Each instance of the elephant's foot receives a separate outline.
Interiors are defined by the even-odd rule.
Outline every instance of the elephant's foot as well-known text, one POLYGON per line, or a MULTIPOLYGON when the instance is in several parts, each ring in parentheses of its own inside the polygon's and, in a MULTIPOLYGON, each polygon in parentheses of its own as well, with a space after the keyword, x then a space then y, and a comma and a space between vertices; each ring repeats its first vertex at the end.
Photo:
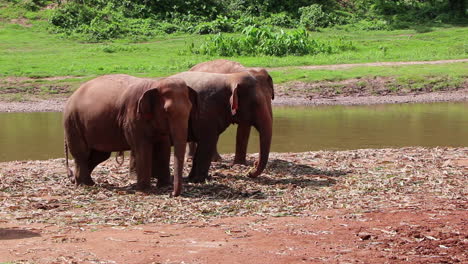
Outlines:
POLYGON ((212 161, 215 162, 221 162, 223 160, 219 153, 215 153, 212 158, 212 161))
POLYGON ((157 188, 162 188, 172 186, 172 182, 169 180, 158 180, 157 183, 157 188))
POLYGON ((196 183, 203 183, 208 179, 209 179, 208 175, 207 177, 199 176, 191 176, 191 175, 187 178, 185 178, 187 182, 196 183))
POLYGON ((137 190, 142 191, 147 191, 151 189, 151 182, 150 178, 145 178, 143 179, 139 178, 141 179, 137 179, 136 188, 137 190))
POLYGON ((247 163, 246 159, 235 159, 232 164, 233 165, 239 164, 242 165, 247 165, 247 163))
MULTIPOLYGON (((82 185, 91 186, 95 185, 95 182, 90 178, 83 179, 77 178, 75 178, 74 182, 77 186, 82 185)), ((73 180, 72 181, 73 183, 73 180)))

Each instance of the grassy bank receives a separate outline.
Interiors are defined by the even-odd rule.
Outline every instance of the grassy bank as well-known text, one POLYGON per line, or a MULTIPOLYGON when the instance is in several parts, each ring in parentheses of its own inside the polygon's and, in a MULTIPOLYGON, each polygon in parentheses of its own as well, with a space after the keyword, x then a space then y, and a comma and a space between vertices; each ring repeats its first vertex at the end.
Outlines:
POLYGON ((378 77, 396 77, 403 82, 407 80, 424 81, 427 77, 440 76, 446 76, 449 78, 458 79, 468 77, 468 63, 460 62, 461 63, 456 63, 433 65, 412 65, 390 66, 377 67, 359 66, 346 69, 332 70, 311 70, 295 68, 291 68, 277 69, 270 72, 276 83, 282 83, 292 81, 314 82, 319 81, 337 81, 355 78, 361 78, 365 77, 369 78, 378 77))
MULTIPOLYGON (((216 58, 210 56, 196 55, 189 53, 187 47, 192 43, 201 43, 206 37, 197 35, 162 36, 143 43, 130 43, 123 40, 110 43, 82 43, 50 34, 40 25, 26 26, 5 23, 0 26, 0 77, 15 76, 37 77, 56 76, 80 76, 99 75, 113 73, 124 73, 147 76, 163 76, 186 70, 197 63, 216 58)), ((468 58, 468 45, 465 37, 468 33, 468 28, 450 27, 452 28, 435 28, 432 32, 418 33, 414 30, 384 31, 360 31, 350 32, 335 30, 311 33, 310 37, 316 39, 334 41, 340 38, 348 41, 352 41, 357 49, 334 54, 322 54, 302 56, 268 57, 239 57, 229 58, 251 66, 276 67, 283 66, 392 61, 434 60, 445 59, 468 58)))
MULTIPOLYGON (((48 32, 46 19, 50 10, 42 10, 38 12, 27 12, 22 9, 3 8, 4 13, 0 17, 0 99, 11 101, 27 100, 30 95, 44 97, 67 95, 85 81, 99 75, 115 73, 124 73, 138 76, 153 77, 167 76, 177 72, 183 71, 200 62, 215 59, 220 57, 194 54, 189 51, 190 45, 198 45, 206 41, 207 36, 183 34, 163 35, 138 43, 123 39, 102 43, 86 43, 48 32)), ((273 57, 275 56, 251 56, 225 57, 250 66, 273 67, 390 61, 421 61, 468 58, 468 44, 465 37, 468 33, 468 27, 447 27, 386 31, 352 31, 335 29, 324 29, 319 32, 310 32, 309 38, 326 43, 333 43, 344 41, 354 48, 329 54, 321 53, 314 55, 273 57)), ((382 77, 392 79, 390 90, 407 85, 413 90, 429 87, 433 90, 446 87, 461 87, 467 76, 467 63, 453 63, 441 65, 417 65, 382 67, 366 67, 362 66, 336 70, 306 70, 295 67, 274 69, 271 73, 276 83, 284 83, 292 81, 313 82, 382 77)))

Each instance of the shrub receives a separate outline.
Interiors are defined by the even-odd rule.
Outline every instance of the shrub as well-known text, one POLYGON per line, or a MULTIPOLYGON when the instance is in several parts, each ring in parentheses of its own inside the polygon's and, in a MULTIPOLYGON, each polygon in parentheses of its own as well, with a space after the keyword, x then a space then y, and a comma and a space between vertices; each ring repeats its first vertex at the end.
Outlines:
POLYGON ((309 30, 315 30, 320 27, 327 27, 329 24, 329 18, 327 14, 322 10, 322 6, 318 4, 314 4, 306 7, 301 7, 299 10, 300 15, 301 13, 300 20, 300 24, 309 30))
POLYGON ((49 1, 43 0, 22 0, 20 3, 20 5, 24 7, 26 9, 30 11, 36 11, 40 9, 42 7, 46 5, 49 1))
POLYGON ((390 28, 389 24, 384 20, 379 20, 375 19, 377 20, 361 20, 351 25, 353 26, 350 26, 354 29, 367 31, 380 30, 389 30, 390 28))
POLYGON ((274 13, 264 20, 264 24, 269 25, 290 28, 297 26, 297 21, 296 21, 289 15, 285 12, 280 12, 282 13, 274 13))
POLYGON ((179 26, 168 22, 163 21, 158 23, 157 23, 156 27, 163 32, 170 34, 176 32, 180 30, 180 28, 179 26))
POLYGON ((334 43, 328 42, 321 42, 310 39, 306 29, 299 29, 286 32, 283 30, 276 31, 269 27, 256 27, 250 26, 243 29, 241 37, 232 37, 220 34, 207 38, 205 42, 197 48, 193 43, 189 46, 189 51, 196 54, 228 56, 243 55, 263 55, 274 56, 297 55, 302 55, 322 53, 333 53, 341 50, 354 49, 353 43, 342 40, 335 41, 334 43))
POLYGON ((234 31, 236 32, 240 32, 246 28, 247 27, 251 26, 256 27, 260 27, 264 25, 264 22, 262 17, 247 16, 243 16, 236 20, 234 26, 234 31))
POLYGON ((71 32, 82 25, 91 23, 92 18, 96 16, 96 10, 88 6, 79 4, 76 2, 68 2, 61 7, 63 8, 55 9, 50 18, 50 23, 55 27, 55 31, 64 32, 71 32))
POLYGON ((191 33, 204 34, 213 34, 223 32, 233 32, 234 28, 233 21, 224 16, 218 16, 218 18, 210 22, 203 22, 194 27, 194 28, 191 33))

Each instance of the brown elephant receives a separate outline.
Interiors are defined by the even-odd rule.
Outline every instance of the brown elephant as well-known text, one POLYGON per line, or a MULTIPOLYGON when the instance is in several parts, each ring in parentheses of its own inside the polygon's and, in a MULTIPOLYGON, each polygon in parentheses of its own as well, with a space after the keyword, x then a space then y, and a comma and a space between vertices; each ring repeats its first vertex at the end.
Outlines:
POLYGON ((176 196, 181 193, 182 178, 185 150, 188 134, 188 126, 189 118, 196 106, 197 95, 182 79, 169 78, 157 80, 138 78, 127 75, 119 74, 98 77, 83 84, 67 101, 63 115, 63 122, 65 130, 65 143, 67 164, 68 168, 68 147, 75 160, 75 177, 69 170, 69 175, 76 184, 93 185, 91 173, 96 166, 110 157, 111 152, 117 152, 131 150, 136 159, 137 189, 146 189, 150 187, 151 174, 157 177, 159 187, 170 183, 170 172, 169 165, 171 142, 174 146, 174 187, 172 195, 176 196))
MULTIPOLYGON (((248 128, 253 125, 259 132, 260 138, 260 154, 256 169, 253 173, 249 173, 249 177, 256 177, 261 174, 266 166, 268 160, 271 142, 272 132, 272 116, 271 107, 265 103, 264 94, 258 93, 255 88, 258 84, 257 78, 248 71, 228 74, 188 71, 171 76, 170 78, 178 78, 182 79, 197 92, 199 103, 199 110, 197 119, 191 121, 193 136, 189 141, 193 141, 198 143, 193 160, 193 164, 192 169, 189 175, 189 181, 196 182, 203 182, 208 176, 208 172, 213 154, 215 150, 219 135, 232 123, 236 123, 243 127, 248 128)), ((245 133, 246 129, 244 129, 242 133, 245 133)))
MULTIPOLYGON (((254 88, 257 95, 256 99, 256 103, 260 105, 259 108, 267 108, 272 117, 272 111, 271 102, 274 98, 274 90, 272 78, 264 68, 248 68, 237 62, 223 59, 216 60, 200 63, 192 67, 189 71, 220 73, 233 73, 246 71, 252 74, 257 80, 257 84, 254 88)), ((233 164, 246 164, 247 147, 250 134, 251 125, 247 123, 239 123, 237 130, 236 141, 236 147, 235 156, 233 164)), ((193 157, 195 150, 195 143, 189 143, 188 157, 193 157)), ((216 161, 221 160, 221 158, 217 150, 216 150, 211 160, 216 161)))

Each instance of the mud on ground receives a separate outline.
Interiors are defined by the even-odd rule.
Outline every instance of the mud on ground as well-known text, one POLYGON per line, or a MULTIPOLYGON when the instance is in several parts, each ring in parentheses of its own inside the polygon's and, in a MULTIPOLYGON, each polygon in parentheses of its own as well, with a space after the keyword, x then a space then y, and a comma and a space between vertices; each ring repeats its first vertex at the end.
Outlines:
POLYGON ((204 184, 185 184, 183 197, 169 198, 170 189, 155 190, 150 193, 135 192, 127 177, 128 159, 121 168, 111 159, 99 166, 92 175, 97 184, 93 187, 75 187, 65 176, 64 160, 0 162, 0 260, 24 263, 272 263, 466 263, 468 248, 468 148, 425 148, 414 147, 397 149, 368 149, 344 151, 321 151, 298 153, 272 153, 268 167, 261 177, 254 179, 245 177, 257 155, 249 155, 250 166, 237 165, 231 168, 232 155, 223 155, 224 161, 212 164, 212 178, 204 184))

